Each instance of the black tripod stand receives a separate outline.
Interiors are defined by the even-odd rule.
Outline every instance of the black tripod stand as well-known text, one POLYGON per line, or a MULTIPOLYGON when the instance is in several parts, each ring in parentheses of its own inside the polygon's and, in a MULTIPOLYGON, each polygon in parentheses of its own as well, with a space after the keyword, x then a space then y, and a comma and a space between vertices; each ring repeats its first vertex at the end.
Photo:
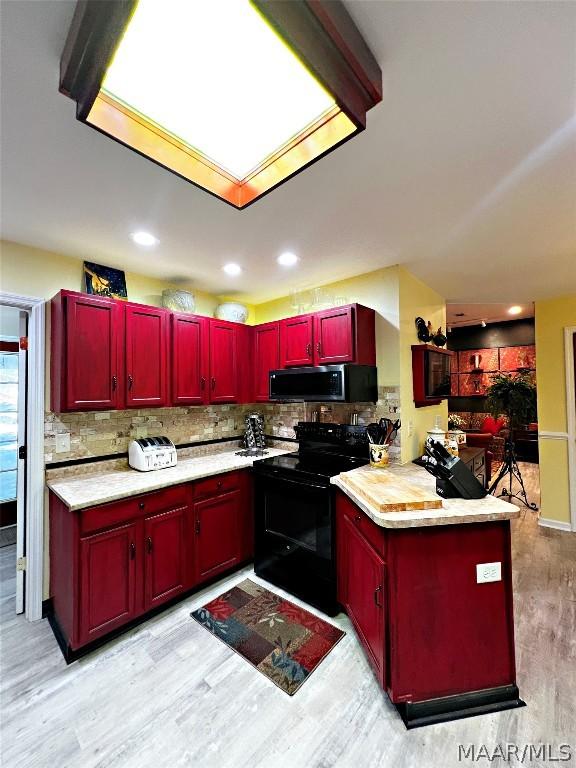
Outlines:
POLYGON ((507 438, 505 442, 505 449, 504 462, 496 478, 490 487, 489 491, 490 495, 494 492, 500 482, 504 479, 506 475, 509 475, 509 487, 501 489, 499 497, 516 498, 530 509, 534 510, 538 509, 537 505, 528 501, 527 495, 522 476, 516 457, 514 443, 511 439, 507 438), (512 492, 513 481, 515 477, 520 487, 519 491, 515 493, 512 492))

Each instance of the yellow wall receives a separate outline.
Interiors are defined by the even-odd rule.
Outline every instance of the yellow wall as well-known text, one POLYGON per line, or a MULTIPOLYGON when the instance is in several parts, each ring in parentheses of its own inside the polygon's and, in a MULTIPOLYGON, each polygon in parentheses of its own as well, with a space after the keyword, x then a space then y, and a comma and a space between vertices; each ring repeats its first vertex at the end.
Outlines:
MULTIPOLYGON (((399 282, 399 268, 394 266, 367 273, 345 280, 328 284, 323 287, 333 295, 344 299, 346 303, 359 303, 376 310, 376 331, 378 382, 380 386, 399 386, 399 306, 398 302, 399 282)), ((296 314, 288 296, 273 301, 257 305, 255 309, 255 317, 257 324, 284 318, 296 314)))
MULTIPOLYGON (((82 260, 64 255, 31 247, 8 241, 1 241, 0 290, 13 293, 40 298, 50 299, 61 289, 84 291, 82 260)), ((190 286, 177 285, 155 278, 127 272, 126 277, 128 300, 160 307, 162 290, 169 288, 180 288, 192 290, 196 297, 196 311, 200 314, 212 316, 219 299, 215 296, 198 291, 190 286)))
POLYGON ((415 328, 415 318, 419 316, 432 323, 434 330, 440 327, 446 332, 446 317, 445 302, 442 297, 403 268, 399 268, 400 342, 400 399, 402 424, 401 457, 403 463, 409 462, 422 453, 426 433, 434 424, 436 415, 441 415, 441 425, 447 429, 447 420, 448 408, 446 399, 438 406, 415 407, 413 396, 413 387, 411 346, 418 343, 415 328))
MULTIPOLYGON (((564 338, 564 328, 576 326, 576 294, 559 298, 535 302, 536 365, 539 432, 564 432, 568 430, 564 338)), ((564 522, 570 522, 569 470, 568 465, 568 441, 539 438, 541 501, 540 514, 542 518, 564 522)))

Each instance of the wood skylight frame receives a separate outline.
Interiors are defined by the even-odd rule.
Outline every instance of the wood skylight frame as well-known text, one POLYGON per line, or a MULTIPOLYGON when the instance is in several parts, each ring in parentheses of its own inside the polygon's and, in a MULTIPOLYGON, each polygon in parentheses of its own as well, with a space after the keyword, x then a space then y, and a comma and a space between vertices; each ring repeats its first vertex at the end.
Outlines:
MULTIPOLYGON (((79 0, 61 59, 60 91, 76 101, 78 119, 239 209, 246 207, 365 128, 367 111, 382 99, 382 74, 379 66, 342 3, 336 0, 250 0, 252 4, 329 94, 333 97, 335 104, 297 135, 274 152, 242 179, 238 179, 201 153, 103 90, 102 84, 111 61, 136 8, 138 0, 79 0)), ((193 88, 193 73, 190 80, 193 88)))

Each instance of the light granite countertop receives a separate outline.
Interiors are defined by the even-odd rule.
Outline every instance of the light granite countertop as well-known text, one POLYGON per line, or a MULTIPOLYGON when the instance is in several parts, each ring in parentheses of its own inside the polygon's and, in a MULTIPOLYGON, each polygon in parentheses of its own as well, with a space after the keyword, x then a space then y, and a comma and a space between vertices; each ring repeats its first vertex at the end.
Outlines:
POLYGON ((179 459, 176 466, 164 469, 142 472, 127 467, 100 473, 96 472, 79 476, 73 476, 68 479, 62 478, 47 481, 47 486, 73 511, 79 510, 144 493, 236 470, 249 468, 258 460, 290 453, 286 448, 267 448, 266 456, 259 457, 238 457, 234 451, 190 458, 179 459))
MULTIPOLYGON (((442 509, 434 509, 381 513, 339 480, 340 476, 335 476, 330 481, 341 490, 379 526, 387 528, 403 528, 497 521, 519 517, 520 511, 517 506, 490 495, 482 499, 473 500, 459 499, 442 499, 442 509)), ((386 472, 395 474, 405 481, 429 490, 435 490, 435 479, 423 468, 413 464, 393 465, 387 469, 374 469, 373 472, 386 472)), ((352 474, 358 470, 351 470, 348 475, 352 474)))

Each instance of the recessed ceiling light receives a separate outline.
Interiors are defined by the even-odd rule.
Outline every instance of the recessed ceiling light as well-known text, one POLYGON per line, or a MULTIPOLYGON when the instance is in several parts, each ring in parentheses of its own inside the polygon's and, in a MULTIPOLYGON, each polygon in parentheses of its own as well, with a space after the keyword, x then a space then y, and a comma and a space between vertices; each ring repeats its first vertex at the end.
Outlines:
POLYGON ((280 255, 277 260, 278 264, 289 267, 295 265, 299 260, 298 256, 290 252, 285 252, 280 255))
POLYGON ((158 244, 159 240, 156 237, 149 233, 144 231, 137 231, 130 234, 130 238, 137 244, 141 246, 150 247, 158 244))
POLYGON ((242 268, 238 264, 234 263, 228 263, 222 267, 223 271, 227 274, 233 276, 237 276, 242 272, 242 268))
POLYGON ((515 306, 511 306, 508 310, 508 313, 512 315, 516 315, 522 312, 522 307, 517 305, 513 305, 515 306))

